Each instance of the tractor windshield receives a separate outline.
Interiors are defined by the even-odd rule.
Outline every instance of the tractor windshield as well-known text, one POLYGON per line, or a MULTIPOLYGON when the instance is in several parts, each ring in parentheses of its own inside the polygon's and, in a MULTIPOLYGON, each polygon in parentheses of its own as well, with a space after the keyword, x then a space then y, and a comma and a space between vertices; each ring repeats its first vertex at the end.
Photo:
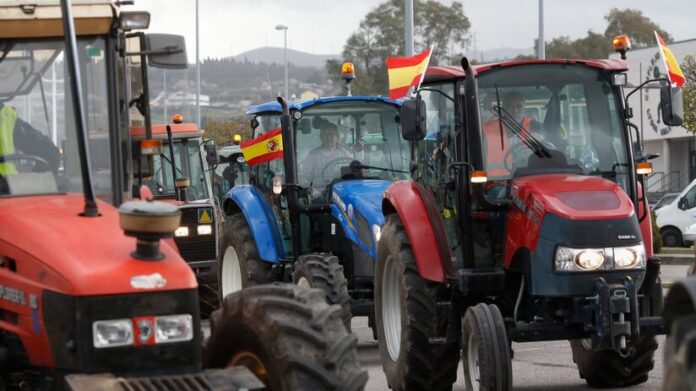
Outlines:
MULTIPOLYGON (((64 57, 64 42, 60 39, 53 40, 0 41, 0 196, 33 195, 83 191, 73 109, 75 102, 70 91, 64 57)), ((94 189, 97 197, 107 201, 112 201, 112 184, 106 74, 105 45, 103 38, 90 37, 77 39, 81 71, 86 123, 94 189)))
MULTIPOLYGON (((186 198, 188 201, 208 199, 207 184, 203 167, 201 149, 199 141, 195 139, 181 139, 179 140, 174 140, 174 161, 177 172, 177 178, 185 177, 190 179, 190 185, 186 190, 186 198)), ((163 152, 159 156, 155 156, 153 161, 154 173, 153 177, 143 182, 151 188, 155 197, 170 198, 176 197, 174 182, 174 177, 172 174, 172 157, 170 153, 169 143, 163 144, 163 152)))
POLYGON ((298 163, 299 184, 303 187, 322 190, 335 179, 343 177, 358 169, 363 177, 392 180, 405 179, 408 174, 409 152, 408 145, 401 137, 400 126, 397 121, 399 111, 397 106, 380 102, 373 102, 352 100, 322 103, 304 110, 302 117, 295 125, 298 163), (353 161, 353 170, 349 167, 353 161))
POLYGON ((479 97, 481 108, 482 138, 488 176, 492 181, 505 181, 517 176, 547 173, 573 173, 602 176, 616 182, 626 188, 629 173, 627 145, 621 123, 617 98, 607 75, 598 70, 583 65, 563 64, 536 64, 503 68, 482 73, 479 80, 479 97))

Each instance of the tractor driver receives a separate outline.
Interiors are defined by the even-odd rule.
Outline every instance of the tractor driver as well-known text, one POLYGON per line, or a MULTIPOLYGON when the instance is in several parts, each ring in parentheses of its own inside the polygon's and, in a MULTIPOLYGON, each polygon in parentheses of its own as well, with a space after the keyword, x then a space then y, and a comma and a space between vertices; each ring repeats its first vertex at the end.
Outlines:
MULTIPOLYGON (((496 114, 485 121, 483 126, 484 140, 484 149, 486 153, 486 162, 488 176, 492 179, 501 178, 509 178, 510 174, 503 160, 508 150, 521 142, 512 130, 508 126, 504 126, 505 131, 501 132, 500 127, 500 120, 496 114)), ((504 95, 502 100, 503 114, 516 123, 522 129, 540 142, 544 140, 543 131, 543 125, 530 117, 524 115, 525 102, 522 94, 516 91, 512 91, 504 95)), ((519 161, 516 156, 512 156, 513 162, 519 161)), ((524 133, 518 137, 525 137, 524 133)))
POLYGON ((325 120, 319 123, 321 145, 311 150, 308 154, 302 166, 303 175, 309 179, 304 183, 309 183, 312 188, 322 189, 329 184, 332 178, 338 176, 339 164, 332 168, 330 162, 342 159, 350 159, 354 156, 351 152, 339 143, 339 133, 337 125, 325 120))

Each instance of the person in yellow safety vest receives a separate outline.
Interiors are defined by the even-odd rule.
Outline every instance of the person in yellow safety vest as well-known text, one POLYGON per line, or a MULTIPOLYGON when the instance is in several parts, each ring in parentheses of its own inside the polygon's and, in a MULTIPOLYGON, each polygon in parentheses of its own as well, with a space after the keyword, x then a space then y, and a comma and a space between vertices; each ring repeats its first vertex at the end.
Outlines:
MULTIPOLYGON (((14 129, 17 117, 16 112, 12 107, 7 106, 3 106, 0 110, 0 156, 12 155, 15 154, 14 139, 14 129)), ((11 162, 2 162, 0 165, 0 176, 16 175, 17 171, 15 165, 11 162)))
MULTIPOLYGON (((503 160, 507 151, 511 148, 511 141, 520 142, 515 138, 511 138, 512 134, 506 127, 502 134, 502 144, 501 139, 500 121, 496 114, 484 122, 483 133, 485 143, 486 161, 486 169, 488 177, 492 179, 499 178, 508 178, 510 174, 503 160)), ((513 91, 504 95, 501 103, 503 108, 507 114, 527 131, 538 137, 542 129, 542 124, 529 117, 524 115, 525 102, 523 96, 518 92, 513 91)), ((507 159, 514 159, 510 155, 507 159)), ((508 162, 509 167, 512 162, 508 162)))
MULTIPOLYGON (((60 160, 60 150, 53 142, 50 137, 35 128, 29 123, 17 117, 17 114, 14 108, 4 105, 0 101, 0 156, 4 156, 16 154, 24 154, 39 157, 46 161, 54 173, 58 171, 60 160)), ((0 161, 0 176, 14 175, 18 173, 15 163, 11 162, 4 162, 0 161)))

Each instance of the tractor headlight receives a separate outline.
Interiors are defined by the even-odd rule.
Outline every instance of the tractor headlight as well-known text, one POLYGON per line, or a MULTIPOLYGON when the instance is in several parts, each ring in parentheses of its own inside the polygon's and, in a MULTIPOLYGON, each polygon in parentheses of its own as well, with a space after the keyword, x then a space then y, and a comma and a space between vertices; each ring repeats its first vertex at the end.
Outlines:
POLYGON ((381 228, 377 225, 376 224, 372 226, 372 231, 375 242, 376 243, 378 242, 381 236, 381 228))
POLYGON ((114 320, 96 321, 93 324, 93 343, 95 348, 101 348, 131 345, 133 344, 133 327, 131 319, 118 319, 114 320))
POLYGON ((581 271, 591 271, 600 268, 604 263, 605 258, 604 253, 604 249, 597 249, 593 248, 585 249, 576 249, 560 246, 556 249, 555 262, 555 270, 564 272, 581 271))
POLYGON ((189 236, 189 228, 185 226, 181 226, 175 230, 175 237, 184 237, 189 236))
POLYGON ((636 246, 614 248, 614 261, 615 267, 620 269, 633 268, 642 268, 645 264, 645 249, 642 243, 636 246))
POLYGON ((155 339, 156 343, 165 343, 189 341, 193 339, 193 322, 192 315, 188 314, 181 314, 183 315, 162 316, 158 316, 155 321, 155 339))
POLYGON ((197 234, 200 235, 210 235, 212 232, 212 225, 208 224, 203 224, 205 225, 198 225, 197 228, 197 234))

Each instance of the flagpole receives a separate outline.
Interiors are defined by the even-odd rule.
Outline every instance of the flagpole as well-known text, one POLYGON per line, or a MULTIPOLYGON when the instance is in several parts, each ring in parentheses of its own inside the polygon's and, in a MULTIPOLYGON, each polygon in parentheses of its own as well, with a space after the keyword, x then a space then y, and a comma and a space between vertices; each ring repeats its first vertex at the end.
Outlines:
POLYGON ((414 52, 413 31, 414 27, 413 16, 413 0, 405 0, 405 56, 408 57, 413 56, 414 52))

